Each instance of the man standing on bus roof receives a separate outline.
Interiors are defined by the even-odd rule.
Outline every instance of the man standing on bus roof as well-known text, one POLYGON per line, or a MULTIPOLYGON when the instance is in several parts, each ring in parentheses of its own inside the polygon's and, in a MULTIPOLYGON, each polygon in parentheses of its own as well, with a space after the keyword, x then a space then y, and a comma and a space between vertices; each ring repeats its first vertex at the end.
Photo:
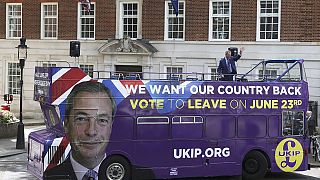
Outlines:
POLYGON ((220 59, 219 65, 217 71, 222 76, 221 80, 226 81, 233 81, 234 75, 238 73, 237 72, 235 61, 236 63, 241 57, 244 50, 244 49, 242 46, 240 49, 240 53, 233 56, 231 56, 231 51, 229 50, 225 51, 225 57, 220 59))
POLYGON ((112 129, 113 119, 116 107, 116 105, 109 89, 108 89, 101 83, 94 81, 88 81, 80 83, 74 87, 68 96, 66 102, 65 118, 64 127, 66 135, 71 145, 71 149, 69 157, 61 164, 45 172, 45 179, 50 179, 60 177, 67 177, 76 180, 89 179, 91 178, 96 180, 98 176, 99 167, 105 156, 105 150, 108 144, 112 129))

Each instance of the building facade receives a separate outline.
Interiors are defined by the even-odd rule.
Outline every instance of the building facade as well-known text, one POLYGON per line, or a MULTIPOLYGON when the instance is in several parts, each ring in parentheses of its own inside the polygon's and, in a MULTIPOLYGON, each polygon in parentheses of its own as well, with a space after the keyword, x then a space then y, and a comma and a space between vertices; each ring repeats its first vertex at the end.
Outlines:
MULTIPOLYGON (((242 58, 237 63, 239 73, 245 73, 263 59, 286 58, 304 58, 313 109, 318 118, 319 114, 317 103, 320 99, 319 91, 320 63, 320 5, 317 0, 179 0, 178 12, 176 16, 170 0, 93 0, 89 6, 76 0, 2 0, 0 4, 0 60, 1 66, 0 75, 1 81, 0 94, 14 94, 15 99, 11 107, 14 112, 18 112, 19 104, 19 87, 20 71, 18 63, 17 47, 22 36, 27 37, 28 53, 24 74, 23 103, 24 116, 41 119, 41 115, 38 103, 33 101, 33 75, 35 66, 71 66, 78 65, 86 71, 126 71, 158 73, 174 73, 191 72, 211 73, 215 72, 219 61, 229 47, 245 47, 242 58), (81 45, 80 58, 69 57, 70 41, 79 41, 81 45)), ((277 66, 269 74, 277 74, 277 66)))

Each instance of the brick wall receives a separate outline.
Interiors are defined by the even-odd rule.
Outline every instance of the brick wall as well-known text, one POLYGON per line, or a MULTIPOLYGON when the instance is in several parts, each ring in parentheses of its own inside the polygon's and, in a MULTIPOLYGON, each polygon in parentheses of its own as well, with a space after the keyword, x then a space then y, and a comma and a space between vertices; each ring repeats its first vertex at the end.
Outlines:
MULTIPOLYGON (((281 18, 281 41, 289 42, 302 41, 300 42, 320 41, 320 3, 316 0, 293 0, 289 1, 282 1, 281 18)), ((232 0, 231 41, 256 41, 257 0, 232 0)), ((41 2, 54 2, 51 0, 6 0, 0 2, 0 35, 0 39, 5 39, 6 35, 6 7, 5 2, 14 3, 23 2, 23 34, 29 39, 40 39, 41 23, 41 2)), ((209 11, 209 0, 185 0, 186 4, 186 22, 185 41, 208 41, 209 11)), ((165 0, 144 0, 142 6, 142 37, 151 40, 163 40, 164 36, 164 26, 165 0)), ((96 40, 114 38, 116 31, 116 1, 112 0, 96 0, 96 40)), ((77 39, 77 10, 78 6, 76 0, 56 0, 59 4, 58 39, 69 40, 77 39)))
POLYGON ((319 18, 320 14, 320 6, 318 0, 307 0, 309 1, 301 0, 295 0, 294 3, 286 1, 283 1, 282 4, 281 37, 281 41, 298 41, 302 42, 319 41, 320 39, 319 32, 320 34, 320 28, 319 24, 320 22, 319 18))
POLYGON ((97 40, 106 39, 110 39, 115 38, 116 28, 116 2, 113 0, 102 0, 104 1, 98 0, 96 3, 96 38, 97 40))
POLYGON ((313 34, 312 38, 313 37, 312 41, 316 41, 319 42, 320 40, 320 4, 318 0, 313 0, 313 10, 314 14, 312 19, 313 27, 313 34))
POLYGON ((257 18, 256 20, 257 12, 257 0, 245 0, 247 1, 239 0, 233 0, 231 5, 232 5, 231 13, 232 11, 231 20, 231 40, 234 41, 256 41, 256 26, 257 18))
POLYGON ((38 0, 25 0, 22 4, 22 30, 23 36, 24 36, 29 39, 40 39, 41 27, 41 6, 38 0))
POLYGON ((296 0, 294 4, 290 2, 282 2, 282 6, 281 21, 282 21, 281 26, 281 40, 284 41, 291 41, 295 39, 299 41, 303 41, 304 39, 305 24, 304 26, 305 17, 300 13, 303 13, 305 4, 304 2, 300 0, 296 0))
POLYGON ((5 39, 6 37, 6 6, 5 2, 1 1, 0 2, 0 12, 2 12, 2 14, 0 16, 0 39, 5 39))
POLYGON ((209 0, 200 0, 194 1, 190 0, 186 0, 186 7, 185 32, 185 40, 188 41, 207 41, 208 39, 208 35, 209 17, 208 19, 209 13, 209 0))
POLYGON ((142 36, 144 39, 155 40, 160 40, 160 41, 164 39, 164 18, 165 6, 165 2, 160 0, 154 1, 156 0, 146 0, 143 2, 142 19, 142 36))
POLYGON ((58 11, 59 11, 58 14, 58 39, 68 40, 72 40, 77 39, 77 19, 78 5, 77 1, 73 0, 60 0, 58 6, 59 6, 58 11))

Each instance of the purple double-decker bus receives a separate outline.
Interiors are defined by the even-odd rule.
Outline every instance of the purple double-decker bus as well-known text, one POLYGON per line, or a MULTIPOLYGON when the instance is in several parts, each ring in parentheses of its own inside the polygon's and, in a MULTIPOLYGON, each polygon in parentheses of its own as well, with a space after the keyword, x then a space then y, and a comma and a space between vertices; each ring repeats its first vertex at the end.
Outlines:
POLYGON ((76 176, 67 173, 67 169, 52 173, 54 169, 70 159, 70 154, 74 154, 72 143, 67 135, 65 122, 68 103, 67 99, 74 87, 84 82, 93 82, 100 83, 109 90, 116 106, 113 113, 112 130, 105 151, 104 159, 99 163, 98 172, 99 179, 165 179, 191 177, 226 176, 241 176, 245 179, 261 179, 267 171, 276 172, 282 172, 303 171, 308 169, 308 139, 306 135, 306 122, 305 115, 308 104, 308 89, 302 59, 279 59, 275 60, 266 60, 259 63, 246 73, 234 75, 234 81, 219 81, 220 75, 216 75, 200 73, 186 74, 131 74, 100 72, 93 72, 91 77, 78 68, 62 67, 35 67, 35 78, 34 99, 40 103, 45 119, 46 129, 33 132, 29 135, 28 160, 28 170, 40 179, 80 179, 76 171, 76 176))

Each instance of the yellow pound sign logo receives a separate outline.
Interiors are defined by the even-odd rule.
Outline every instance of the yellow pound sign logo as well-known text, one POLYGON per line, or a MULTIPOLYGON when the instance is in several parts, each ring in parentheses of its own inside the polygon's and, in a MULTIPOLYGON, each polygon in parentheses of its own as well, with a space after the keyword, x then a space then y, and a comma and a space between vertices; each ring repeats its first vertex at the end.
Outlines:
POLYGON ((300 142, 293 138, 286 138, 288 139, 283 139, 278 145, 275 152, 275 157, 277 165, 282 171, 287 172, 292 172, 299 168, 303 160, 303 149, 300 143, 300 142))

